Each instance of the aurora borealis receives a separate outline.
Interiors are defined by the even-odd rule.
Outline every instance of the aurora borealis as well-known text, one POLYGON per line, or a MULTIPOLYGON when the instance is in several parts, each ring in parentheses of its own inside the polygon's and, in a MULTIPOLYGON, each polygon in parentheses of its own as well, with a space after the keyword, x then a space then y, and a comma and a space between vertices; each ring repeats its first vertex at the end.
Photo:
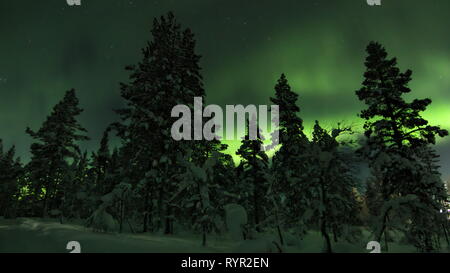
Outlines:
MULTIPOLYGON (((356 116, 363 107, 354 93, 360 86, 364 69, 365 47, 370 40, 382 42, 392 58, 397 56, 400 68, 413 70, 411 98, 429 97, 434 101, 424 115, 432 123, 450 130, 450 16, 450 0, 382 0, 382 6, 368 6, 365 0, 260 0, 256 1, 218 0, 167 0, 163 1, 133 0, 82 0, 81 7, 69 7, 64 0, 33 1, 25 0, 0 0, 0 136, 7 146, 15 144, 19 155, 24 159, 28 158, 31 138, 24 133, 27 126, 37 129, 66 90, 75 88, 85 111, 79 119, 87 129, 92 140, 83 147, 91 150, 97 147, 102 131, 117 118, 112 109, 119 108, 123 102, 119 92, 119 82, 128 80, 124 65, 136 63, 140 57, 140 50, 150 38, 150 28, 153 18, 172 10, 182 25, 193 30, 197 38, 197 51, 202 57, 202 67, 208 104, 269 104, 269 97, 273 95, 273 86, 281 73, 286 73, 292 87, 300 96, 299 104, 306 129, 310 129, 316 119, 329 129, 338 122, 354 125, 357 130, 363 121, 356 116)), ((450 175, 450 138, 439 142, 438 149, 442 157, 443 175, 450 175)))

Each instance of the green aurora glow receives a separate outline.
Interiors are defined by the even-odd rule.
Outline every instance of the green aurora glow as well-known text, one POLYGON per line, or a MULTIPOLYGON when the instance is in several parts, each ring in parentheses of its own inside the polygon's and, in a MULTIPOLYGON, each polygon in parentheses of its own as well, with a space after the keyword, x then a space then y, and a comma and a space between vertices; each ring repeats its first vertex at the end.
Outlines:
MULTIPOLYGON (((30 139, 24 132, 25 127, 38 128, 52 107, 68 88, 76 88, 84 111, 80 120, 88 130, 92 139, 83 148, 95 149, 106 126, 118 117, 111 110, 120 107, 123 102, 119 94, 119 81, 127 81, 127 75, 123 67, 139 60, 140 49, 149 38, 149 31, 153 17, 162 15, 170 10, 174 11, 182 24, 193 29, 198 41, 198 51, 202 56, 202 65, 208 104, 269 104, 269 98, 274 92, 273 87, 280 74, 284 72, 300 98, 301 114, 308 132, 316 119, 328 129, 340 122, 353 125, 358 130, 363 122, 356 116, 363 107, 353 92, 360 87, 364 69, 365 47, 369 41, 376 40, 385 45, 390 55, 398 57, 400 68, 413 70, 412 92, 410 98, 430 97, 434 102, 424 115, 432 123, 450 129, 450 38, 448 34, 450 1, 444 0, 423 1, 419 0, 382 1, 382 7, 369 7, 364 0, 349 0, 331 1, 327 0, 237 1, 177 0, 159 1, 137 0, 110 0, 82 1, 82 7, 68 7, 64 0, 35 1, 23 0, 0 1, 0 32, 2 36, 0 44, 0 132, 7 145, 16 144, 18 152, 24 159, 28 158, 30 139)), ((238 147, 240 141, 230 141, 230 154, 238 147)), ((449 138, 439 143, 445 151, 449 151, 449 138)))

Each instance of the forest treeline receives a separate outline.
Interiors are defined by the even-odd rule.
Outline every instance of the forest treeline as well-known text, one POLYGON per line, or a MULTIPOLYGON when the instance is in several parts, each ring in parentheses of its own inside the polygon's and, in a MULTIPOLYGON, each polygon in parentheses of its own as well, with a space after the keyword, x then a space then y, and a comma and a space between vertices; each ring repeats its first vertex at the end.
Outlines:
POLYGON ((391 234, 400 234, 421 252, 440 251, 442 242, 448 242, 449 222, 444 212, 448 206, 448 194, 438 171, 438 157, 433 147, 437 137, 448 136, 447 130, 431 125, 420 115, 431 103, 431 99, 415 99, 409 103, 402 97, 411 91, 408 87, 412 72, 398 70, 396 58, 389 58, 384 47, 373 41, 367 46, 366 69, 361 87, 355 94, 366 106, 358 115, 364 122, 362 142, 353 137, 339 138, 352 133, 352 129, 338 124, 333 130, 325 130, 316 120, 311 138, 305 134, 297 94, 292 90, 284 73, 275 84, 271 102, 279 107, 279 141, 282 145, 271 158, 261 149, 262 133, 257 139, 243 138, 237 153, 242 161, 236 166, 231 156, 224 153, 227 146, 218 140, 176 141, 172 139, 170 129, 174 121, 170 113, 173 106, 183 104, 192 107, 193 97, 206 97, 199 65, 200 56, 195 52, 196 41, 190 29, 183 29, 173 15, 169 14, 153 20, 152 37, 142 50, 142 59, 135 65, 127 66, 129 81, 119 84, 125 107, 115 110, 118 121, 107 126, 97 150, 91 153, 80 150, 79 143, 88 139, 86 131, 76 118, 82 111, 74 89, 67 91, 38 130, 26 129, 26 133, 33 139, 30 162, 24 165, 15 155, 14 146, 7 151, 0 145, 0 214, 7 218, 22 217, 56 217, 63 222, 72 219, 84 219, 87 226, 93 226, 99 218, 118 222, 120 232, 127 226, 134 232, 161 232, 171 234, 181 229, 192 230, 203 235, 203 244, 207 244, 207 234, 223 232, 224 206, 237 203, 246 209, 249 219, 243 233, 248 239, 255 233, 274 231, 283 245, 283 234, 289 231, 302 237, 310 230, 318 230, 323 235, 326 251, 332 252, 332 243, 340 240, 355 241, 361 234, 361 226, 372 230, 374 240, 389 242, 391 234), (371 175, 364 181, 356 175, 360 161, 368 163, 371 175), (121 140, 119 145, 111 146, 110 137, 115 136, 121 140))

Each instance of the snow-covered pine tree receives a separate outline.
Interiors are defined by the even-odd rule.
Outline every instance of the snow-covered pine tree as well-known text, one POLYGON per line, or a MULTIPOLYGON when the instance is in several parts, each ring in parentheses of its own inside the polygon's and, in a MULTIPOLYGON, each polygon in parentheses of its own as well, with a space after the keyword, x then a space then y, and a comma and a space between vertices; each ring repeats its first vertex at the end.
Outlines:
POLYGON ((121 83, 121 93, 127 104, 126 107, 117 111, 121 118, 121 122, 113 124, 122 140, 123 144, 121 153, 126 161, 123 175, 130 179, 130 183, 136 187, 138 183, 143 190, 141 201, 143 218, 146 224, 150 205, 157 223, 157 229, 163 228, 166 233, 173 233, 173 208, 168 201, 177 188, 179 174, 184 172, 177 164, 177 158, 182 158, 195 142, 173 141, 171 134, 171 127, 175 119, 171 117, 171 111, 174 106, 180 104, 188 105, 193 108, 192 104, 195 96, 204 97, 203 84, 198 63, 200 58, 195 52, 195 38, 190 29, 182 30, 173 13, 169 14, 153 21, 152 38, 142 51, 143 55, 141 60, 137 65, 126 67, 130 72, 129 83, 121 83))
POLYGON ((267 179, 266 180, 269 164, 269 159, 264 150, 262 150, 264 138, 255 118, 253 116, 248 122, 247 131, 241 142, 241 145, 236 154, 241 157, 241 161, 238 167, 238 176, 240 189, 239 194, 241 197, 241 203, 247 211, 251 220, 250 222, 254 227, 257 232, 262 231, 262 223, 265 218, 266 212, 265 212, 268 200, 267 200, 266 196, 269 186, 267 179), (252 128, 256 129, 256 139, 250 139, 250 131, 252 128))
MULTIPOLYGON (((300 109, 297 105, 298 95, 292 91, 286 77, 283 73, 275 86, 275 95, 271 100, 274 104, 279 106, 279 122, 278 135, 281 146, 272 159, 271 171, 273 183, 271 189, 272 202, 276 202, 276 207, 279 207, 281 213, 278 223, 283 223, 289 227, 298 229, 299 221, 298 223, 299 215, 305 211, 307 205, 305 200, 303 200, 304 194, 301 189, 301 184, 306 177, 307 161, 306 152, 308 148, 309 142, 303 131, 303 120, 298 116, 300 109)), ((277 134, 273 134, 272 138, 277 134)), ((302 230, 306 230, 305 226, 302 230)))
POLYGON ((202 233, 202 245, 206 247, 207 238, 207 234, 218 230, 216 219, 219 217, 219 209, 222 205, 221 202, 225 199, 222 197, 224 188, 221 186, 216 174, 216 167, 220 162, 223 155, 219 152, 215 152, 200 166, 192 161, 192 152, 189 152, 184 158, 177 160, 183 166, 186 171, 179 176, 180 181, 176 193, 170 198, 170 202, 177 208, 178 215, 177 220, 182 223, 189 223, 184 227, 202 233))
POLYGON ((448 247, 450 244, 448 235, 449 225, 447 218, 447 214, 443 213, 447 208, 448 196, 445 186, 441 178, 438 162, 439 157, 433 149, 427 144, 417 148, 415 156, 416 172, 419 185, 409 185, 409 190, 417 197, 419 202, 410 204, 411 208, 411 224, 408 228, 408 235, 416 248, 423 252, 432 252, 440 249, 440 242, 441 238, 445 237, 448 247))
POLYGON ((306 221, 311 221, 315 222, 325 240, 325 252, 332 252, 331 241, 333 237, 336 242, 340 237, 344 236, 348 239, 352 238, 351 226, 357 223, 357 218, 359 209, 354 190, 356 187, 356 179, 353 172, 353 163, 349 154, 340 149, 337 139, 342 133, 350 131, 350 128, 338 128, 329 133, 319 125, 318 121, 316 121, 314 127, 312 140, 309 149, 309 161, 307 173, 309 179, 304 182, 302 186, 308 198, 309 207, 304 215, 306 221))
MULTIPOLYGON (((235 166, 231 155, 223 154, 229 145, 223 144, 219 139, 215 138, 211 140, 202 140, 194 142, 194 148, 191 153, 190 162, 196 166, 204 169, 210 176, 208 182, 210 204, 214 215, 216 224, 212 225, 216 232, 220 232, 219 219, 223 219, 224 213, 222 209, 225 204, 236 201, 235 195, 233 194, 236 182, 235 173, 235 166)), ((184 212, 180 210, 180 218, 183 218, 184 212)))
POLYGON ((434 210, 441 197, 437 194, 441 188, 436 180, 430 181, 430 178, 434 176, 430 169, 422 167, 424 163, 422 156, 423 147, 435 144, 436 136, 443 137, 448 135, 448 131, 429 124, 420 114, 431 104, 431 99, 415 99, 411 102, 405 102, 403 95, 411 91, 408 84, 411 79, 412 70, 401 73, 397 65, 396 58, 389 59, 383 46, 376 42, 372 42, 367 46, 366 71, 364 75, 365 79, 362 88, 355 92, 358 98, 366 104, 367 108, 361 111, 360 117, 365 119, 364 129, 367 143, 360 151, 369 161, 371 168, 379 170, 380 188, 384 205, 380 212, 378 223, 375 228, 376 240, 380 241, 389 220, 395 220, 390 215, 394 213, 394 209, 400 209, 403 213, 396 213, 397 220, 402 215, 406 215, 405 211, 408 207, 414 210, 414 214, 408 214, 412 218, 404 220, 413 224, 405 229, 413 241, 427 242, 424 251, 430 251, 434 246, 430 243, 437 227, 430 229, 430 225, 441 225, 437 223, 430 223, 425 220, 430 217, 429 213, 434 210), (430 233, 420 234, 414 231, 429 229, 430 233))

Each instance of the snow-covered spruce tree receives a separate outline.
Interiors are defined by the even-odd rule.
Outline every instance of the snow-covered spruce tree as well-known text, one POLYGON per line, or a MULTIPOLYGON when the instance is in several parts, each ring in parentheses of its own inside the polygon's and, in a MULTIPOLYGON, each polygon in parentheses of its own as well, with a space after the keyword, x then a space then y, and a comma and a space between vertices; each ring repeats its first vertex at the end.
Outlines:
POLYGON ((279 223, 283 222, 288 226, 298 228, 299 222, 293 219, 299 219, 299 215, 306 210, 307 203, 303 199, 304 195, 301 190, 300 186, 305 176, 305 171, 307 167, 307 160, 305 151, 308 147, 309 141, 303 132, 303 121, 298 115, 300 110, 297 104, 298 95, 292 91, 286 77, 283 73, 275 86, 275 97, 270 99, 274 104, 279 106, 279 124, 278 133, 279 141, 282 145, 280 149, 276 152, 272 160, 271 170, 273 183, 271 189, 272 202, 276 202, 283 213, 279 223))
POLYGON ((171 12, 167 15, 153 21, 152 38, 142 51, 142 59, 136 66, 128 66, 127 70, 131 72, 129 82, 121 85, 121 93, 126 102, 127 106, 117 111, 121 118, 121 122, 114 125, 123 141, 122 154, 126 160, 126 168, 123 175, 130 179, 130 183, 136 187, 138 183, 142 189, 142 194, 143 218, 145 223, 149 212, 148 207, 152 206, 152 214, 155 214, 157 229, 164 228, 165 233, 172 233, 173 211, 169 199, 176 189, 177 182, 175 177, 184 171, 177 167, 177 158, 186 154, 186 149, 190 149, 194 142, 174 141, 171 136, 171 127, 175 119, 171 117, 171 111, 174 106, 180 104, 188 105, 193 108, 192 103, 195 96, 204 98, 204 91, 198 63, 200 58, 195 52, 195 41, 192 32, 188 29, 183 30, 171 12))
POLYGON ((321 233, 325 240, 325 252, 332 252, 331 240, 337 241, 340 237, 345 237, 345 239, 351 239, 354 234, 352 229, 352 225, 357 224, 357 220, 359 209, 354 190, 356 187, 356 179, 353 172, 353 163, 350 155, 340 148, 337 139, 343 132, 347 132, 351 129, 345 128, 338 128, 329 133, 319 125, 317 120, 314 127, 312 141, 307 152, 308 156, 308 165, 307 174, 308 178, 303 182, 302 187, 308 201, 309 206, 302 216, 305 222, 310 223, 314 223, 314 226, 318 226, 321 233))
POLYGON ((193 231, 199 231, 202 235, 202 245, 206 246, 208 234, 215 230, 216 220, 219 214, 218 209, 221 198, 213 199, 212 196, 220 197, 220 192, 222 188, 219 183, 214 174, 215 166, 220 163, 221 152, 214 152, 200 167, 192 161, 192 155, 190 151, 184 158, 177 161, 185 167, 185 173, 181 174, 179 178, 180 182, 178 186, 177 191, 169 200, 178 208, 178 213, 184 213, 184 216, 180 214, 177 219, 180 221, 186 221, 193 231))
POLYGON ((12 218, 16 216, 17 212, 19 192, 19 178, 23 173, 23 169, 19 158, 15 158, 15 148, 13 145, 8 151, 4 151, 3 144, 2 140, 0 138, 0 216, 4 216, 6 218, 12 218))
POLYGON ((257 232, 262 231, 262 223, 265 218, 268 199, 266 197, 269 186, 269 184, 266 178, 267 176, 269 160, 268 156, 262 148, 264 139, 255 119, 251 118, 248 122, 247 131, 236 154, 241 157, 241 161, 238 167, 237 166, 239 185, 240 189, 238 193, 240 196, 240 203, 247 211, 251 220, 250 222, 254 227, 257 232), (250 139, 250 130, 253 130, 256 129, 256 139, 250 139))
POLYGON ((426 145, 417 148, 416 156, 417 173, 422 175, 420 187, 411 189, 418 198, 421 203, 413 203, 411 207, 411 223, 408 228, 410 240, 420 251, 429 252, 439 249, 441 237, 445 237, 448 246, 450 247, 448 232, 449 230, 449 223, 447 219, 447 214, 441 212, 448 210, 448 195, 441 177, 438 164, 439 158, 434 149, 426 145))
POLYGON ((75 90, 71 89, 65 93, 64 97, 59 103, 55 105, 51 113, 41 127, 37 132, 33 131, 28 127, 26 131, 36 142, 31 145, 31 160, 26 167, 29 173, 29 177, 31 185, 30 189, 36 200, 42 203, 42 216, 47 218, 49 210, 59 207, 60 199, 62 192, 65 174, 69 166, 68 161, 76 158, 80 153, 78 145, 78 141, 88 140, 88 137, 84 135, 86 131, 75 118, 83 111, 78 105, 78 98, 76 97, 75 90))
POLYGON ((172 205, 174 203, 176 217, 179 223, 189 223, 187 227, 201 232, 203 237, 202 244, 206 245, 206 235, 212 231, 219 232, 223 231, 223 206, 232 200, 234 195, 229 192, 235 182, 234 169, 234 163, 232 157, 223 153, 227 146, 214 138, 212 141, 204 140, 196 142, 194 146, 195 150, 191 149, 186 150, 188 153, 182 158, 178 158, 177 163, 185 168, 185 172, 177 179, 183 182, 178 185, 177 191, 171 198, 172 205))
POLYGON ((445 197, 441 192, 441 182, 432 178, 435 172, 422 166, 427 165, 423 152, 424 147, 430 151, 429 145, 435 144, 437 136, 444 137, 449 133, 437 126, 431 126, 420 114, 431 104, 431 99, 415 99, 411 102, 406 102, 402 96, 411 91, 408 84, 411 79, 411 70, 401 73, 397 66, 396 58, 388 59, 386 51, 379 43, 372 42, 367 46, 366 71, 364 75, 365 79, 362 88, 355 92, 358 98, 366 104, 367 108, 361 111, 360 117, 365 119, 364 129, 367 143, 360 151, 367 158, 372 169, 380 170, 378 174, 382 199, 384 204, 380 211, 378 223, 375 228, 376 240, 380 240, 389 222, 404 222, 404 230, 419 249, 423 251, 430 251, 438 246, 431 242, 440 223, 426 221, 438 215, 440 205, 445 197), (395 209, 400 209, 403 213, 394 213, 395 209), (406 215, 410 215, 410 219, 404 219, 406 215), (430 232, 422 233, 427 228, 430 232), (404 213, 409 208, 409 213, 404 213), (430 227, 435 224, 435 228, 430 227))
MULTIPOLYGON (((214 158, 214 163, 211 167, 211 173, 214 184, 213 190, 210 193, 210 197, 213 202, 211 203, 217 211, 224 212, 220 209, 227 203, 235 201, 235 196, 232 194, 234 185, 236 181, 234 176, 235 172, 234 162, 231 156, 223 153, 228 147, 228 145, 221 143, 220 139, 214 134, 215 138, 211 140, 202 140, 194 142, 194 151, 192 149, 190 161, 196 166, 201 167, 205 166, 206 162, 212 158, 214 158)), ((212 130, 215 131, 215 126, 212 130)))
MULTIPOLYGON (((91 155, 91 167, 88 172, 92 185, 91 184, 92 190, 88 192, 88 199, 90 203, 90 207, 92 208, 91 212, 103 205, 102 198, 115 190, 115 187, 123 181, 128 179, 125 177, 121 176, 123 169, 120 167, 127 166, 122 164, 118 149, 116 147, 111 154, 109 146, 109 138, 110 128, 107 128, 104 132, 98 150, 91 155)), ((116 198, 107 205, 111 208, 108 208, 116 219, 120 219, 121 211, 121 202, 119 198, 116 198)), ((126 160, 122 163, 126 164, 126 160)))
MULTIPOLYGON (((237 195, 234 194, 236 185, 235 167, 234 162, 231 156, 223 153, 227 146, 215 140, 208 142, 200 142, 196 152, 192 151, 190 159, 184 158, 190 162, 186 172, 192 172, 199 168, 204 170, 208 178, 207 182, 210 210, 210 214, 213 224, 208 228, 208 232, 212 231, 219 232, 224 231, 223 221, 224 213, 224 205, 237 201, 237 195), (205 156, 202 160, 198 155, 205 156), (192 166, 196 166, 194 169, 192 166)), ((181 221, 186 220, 185 223, 195 223, 197 216, 189 206, 182 206, 177 212, 177 218, 181 221), (186 215, 193 216, 186 219, 186 215)), ((192 187, 188 189, 187 198, 191 201, 185 200, 184 204, 190 204, 194 195, 198 196, 198 190, 192 187)), ((197 178, 197 174, 189 174, 192 178, 192 175, 197 178)))
MULTIPOLYGON (((97 215, 101 211, 106 213, 119 222, 120 228, 117 229, 120 233, 122 230, 124 219, 128 222, 132 218, 136 217, 136 213, 142 210, 142 202, 138 201, 143 197, 140 193, 142 189, 139 187, 140 183, 134 186, 131 182, 130 175, 133 171, 128 171, 127 163, 129 162, 129 156, 126 149, 120 148, 115 148, 110 153, 109 142, 109 135, 110 127, 104 133, 98 151, 92 154, 91 159, 91 167, 88 171, 88 178, 91 182, 90 189, 88 192, 88 197, 91 217, 96 210, 97 215), (126 213, 126 217, 122 216, 126 213)), ((138 222, 143 219, 138 217, 138 219, 132 219, 138 222)))

